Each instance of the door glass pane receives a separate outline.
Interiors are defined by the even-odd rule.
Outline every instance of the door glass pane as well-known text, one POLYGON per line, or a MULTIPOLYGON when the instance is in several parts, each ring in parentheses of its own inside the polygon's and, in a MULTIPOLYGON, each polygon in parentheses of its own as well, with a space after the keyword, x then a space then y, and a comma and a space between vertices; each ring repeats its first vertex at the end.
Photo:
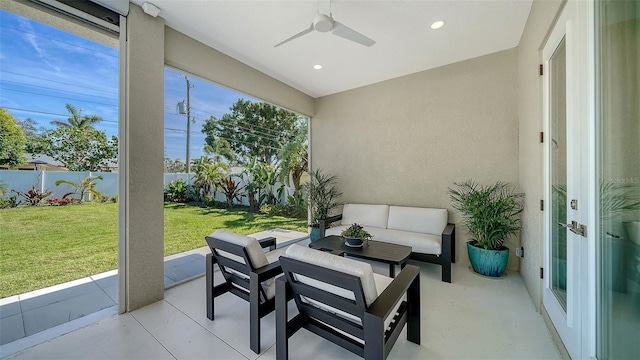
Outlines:
POLYGON ((549 102, 550 106, 551 168, 551 218, 551 289, 561 305, 566 311, 566 291, 567 247, 566 242, 567 238, 566 229, 557 225, 560 223, 567 224, 567 172, 566 111, 566 48, 564 38, 550 59, 550 97, 549 102))
POLYGON ((601 359, 636 359, 640 353, 640 150, 640 116, 638 83, 640 79, 640 20, 640 1, 615 1, 609 0, 596 3, 597 78, 596 89, 597 93, 598 161, 600 185, 597 236, 598 311, 597 356, 601 359))

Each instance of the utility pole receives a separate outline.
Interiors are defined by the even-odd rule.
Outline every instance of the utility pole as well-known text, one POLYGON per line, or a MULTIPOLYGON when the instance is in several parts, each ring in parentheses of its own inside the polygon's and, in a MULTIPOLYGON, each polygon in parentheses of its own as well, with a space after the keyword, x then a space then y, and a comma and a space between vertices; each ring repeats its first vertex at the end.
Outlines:
POLYGON ((186 139, 186 173, 189 174, 190 172, 190 126, 191 122, 190 115, 190 82, 186 75, 185 77, 187 88, 187 104, 186 108, 187 116, 186 139))
POLYGON ((190 88, 192 87, 189 80, 186 75, 185 77, 187 89, 186 105, 184 101, 177 104, 179 114, 187 114, 186 141, 186 173, 188 174, 190 171, 190 126, 191 122, 190 109, 191 111, 190 102, 190 88))

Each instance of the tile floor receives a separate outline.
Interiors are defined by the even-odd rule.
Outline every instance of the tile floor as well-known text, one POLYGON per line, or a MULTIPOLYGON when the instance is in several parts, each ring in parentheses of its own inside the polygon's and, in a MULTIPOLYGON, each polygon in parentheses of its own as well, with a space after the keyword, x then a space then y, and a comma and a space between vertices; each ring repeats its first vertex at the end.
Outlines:
MULTIPOLYGON (((275 359, 275 318, 273 313, 262 319, 262 351, 259 355, 252 352, 248 345, 248 322, 249 304, 229 293, 216 298, 216 321, 207 320, 205 310, 205 278, 198 278, 165 290, 165 299, 127 314, 116 315, 8 357, 19 359, 213 359, 275 359)), ((464 264, 454 264, 452 284, 440 282, 440 269, 436 265, 412 262, 421 267, 422 342, 419 346, 407 341, 401 336, 389 356, 390 359, 560 359, 561 357, 541 316, 537 313, 518 273, 510 273, 503 279, 489 279, 473 274, 464 264)), ((359 359, 355 355, 305 330, 301 330, 290 338, 290 359, 359 359)), ((376 271, 385 272, 386 268, 375 266, 376 271)))
MULTIPOLYGON (((108 272, 16 296, 0 299, 0 357, 4 356, 66 333, 75 329, 117 314, 118 288, 117 269, 108 272)), ((164 262, 164 288, 170 288, 204 275, 205 263, 205 255, 210 251, 207 246, 167 257, 164 262)), ((258 238, 273 236, 277 239, 277 248, 308 237, 306 233, 279 229, 272 229, 252 235, 258 238)))

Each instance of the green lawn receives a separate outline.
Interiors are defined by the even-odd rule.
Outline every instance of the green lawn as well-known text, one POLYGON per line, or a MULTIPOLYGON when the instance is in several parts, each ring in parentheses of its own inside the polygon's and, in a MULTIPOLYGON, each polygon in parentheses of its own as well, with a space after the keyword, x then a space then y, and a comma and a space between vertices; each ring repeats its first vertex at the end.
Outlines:
MULTIPOLYGON (((105 204, 88 203, 81 205, 56 207, 46 206, 33 208, 0 209, 0 298, 6 297, 85 277, 117 268, 117 204, 105 204)), ((306 232, 306 220, 276 217, 239 210, 208 209, 190 205, 167 203, 165 207, 164 237, 165 243, 165 256, 205 246, 204 236, 219 228, 243 234, 248 234, 278 227, 306 232)))

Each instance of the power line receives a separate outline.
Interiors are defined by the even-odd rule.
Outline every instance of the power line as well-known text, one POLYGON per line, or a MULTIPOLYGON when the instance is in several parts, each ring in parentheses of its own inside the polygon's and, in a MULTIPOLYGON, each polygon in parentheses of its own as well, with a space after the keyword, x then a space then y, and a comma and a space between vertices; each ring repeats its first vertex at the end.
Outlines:
POLYGON ((100 105, 109 106, 116 106, 118 105, 111 104, 107 104, 93 101, 80 99, 65 97, 46 94, 39 93, 20 90, 13 89, 2 87, 0 87, 0 89, 4 89, 4 90, 17 92, 29 94, 42 96, 70 100, 74 101, 91 103, 100 105))
POLYGON ((59 92, 81 95, 82 95, 110 100, 117 100, 117 99, 110 97, 105 97, 96 95, 92 95, 85 93, 76 92, 65 90, 54 88, 46 87, 38 85, 34 85, 30 84, 17 82, 6 80, 0 80, 0 83, 9 83, 14 84, 43 89, 49 90, 53 90, 59 92))
POLYGON ((117 92, 109 91, 101 89, 85 86, 59 81, 54 80, 35 76, 8 71, 0 68, 0 72, 2 72, 19 76, 30 78, 47 81, 61 84, 69 86, 87 89, 117 95, 117 92))

